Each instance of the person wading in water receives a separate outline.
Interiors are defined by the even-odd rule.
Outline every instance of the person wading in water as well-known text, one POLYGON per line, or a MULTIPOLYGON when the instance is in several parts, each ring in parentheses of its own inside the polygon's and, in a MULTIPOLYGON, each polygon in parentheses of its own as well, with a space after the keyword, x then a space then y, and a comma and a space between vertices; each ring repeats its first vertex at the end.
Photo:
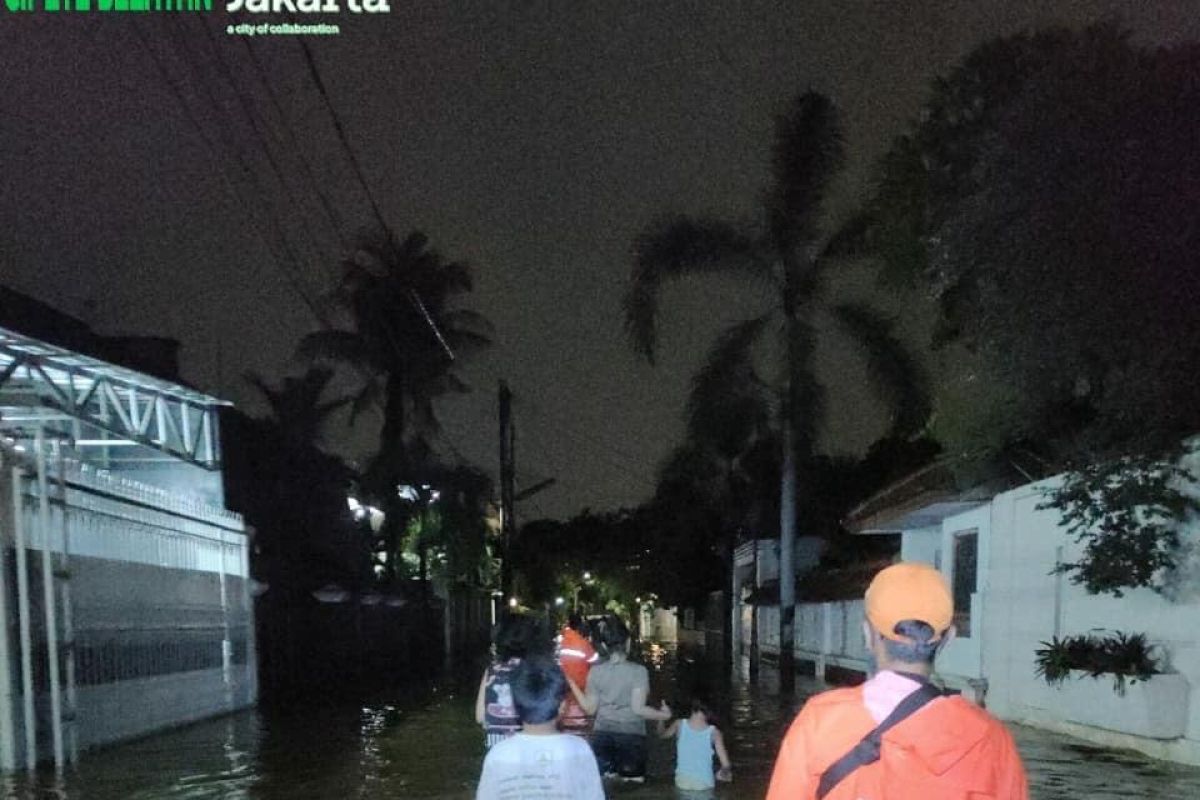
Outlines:
POLYGON ((880 571, 866 591, 864 637, 879 670, 862 686, 832 690, 814 696, 805 705, 785 736, 775 766, 766 800, 1028 800, 1026 773, 1007 728, 985 711, 958 696, 949 696, 929 683, 936 654, 953 638, 953 599, 942 573, 927 564, 901 563, 880 571))

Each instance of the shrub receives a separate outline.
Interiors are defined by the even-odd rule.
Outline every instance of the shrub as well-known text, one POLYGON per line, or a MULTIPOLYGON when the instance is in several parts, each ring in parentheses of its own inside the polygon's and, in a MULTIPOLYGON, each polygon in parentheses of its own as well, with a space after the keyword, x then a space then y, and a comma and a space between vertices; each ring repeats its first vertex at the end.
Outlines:
POLYGON ((1059 564, 1053 572, 1068 574, 1072 583, 1083 585, 1089 593, 1122 597, 1124 590, 1145 587, 1162 593, 1165 579, 1175 567, 1180 544, 1178 524, 1200 509, 1200 505, 1179 488, 1197 479, 1179 463, 1186 449, 1180 448, 1165 456, 1129 456, 1101 464, 1089 465, 1070 473, 1061 486, 1046 492, 1046 499, 1037 508, 1059 510, 1064 527, 1084 549, 1079 561, 1059 564))
POLYGON ((1088 634, 1060 638, 1056 636, 1048 642, 1041 642, 1042 647, 1036 651, 1036 674, 1057 688, 1069 675, 1071 670, 1081 670, 1096 680, 1103 675, 1112 675, 1114 682, 1114 691, 1123 696, 1127 683, 1132 684, 1162 672, 1159 659, 1153 654, 1154 646, 1148 643, 1145 634, 1128 634, 1118 631, 1104 637, 1088 634))

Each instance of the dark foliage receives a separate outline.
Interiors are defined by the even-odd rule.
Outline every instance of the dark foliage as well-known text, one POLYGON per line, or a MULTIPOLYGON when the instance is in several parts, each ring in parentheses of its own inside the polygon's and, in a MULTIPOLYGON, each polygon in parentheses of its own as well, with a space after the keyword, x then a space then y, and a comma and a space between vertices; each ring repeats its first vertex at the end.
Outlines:
MULTIPOLYGON (((1134 46, 1122 30, 1104 24, 1078 33, 1062 30, 999 39, 977 49, 947 79, 939 80, 919 125, 897 141, 882 163, 870 239, 891 273, 928 286, 940 302, 941 322, 937 342, 962 344, 981 363, 971 377, 989 381, 992 394, 1014 398, 1004 419, 995 424, 997 449, 1016 444, 1038 452, 1050 468, 1125 452, 1158 452, 1200 428, 1200 389, 1194 377, 1200 361, 1200 271, 1195 267, 1200 238, 1194 210, 1200 197, 1200 49, 1193 45, 1153 51, 1134 46)), ((979 414, 979 404, 965 403, 953 413, 979 414)))
POLYGON ((1057 509, 1068 532, 1084 547, 1079 560, 1058 565, 1055 571, 1069 575, 1073 583, 1083 585, 1090 594, 1108 593, 1120 598, 1127 589, 1146 587, 1162 592, 1174 566, 1180 546, 1178 528, 1182 520, 1200 510, 1200 503, 1178 489, 1196 478, 1181 465, 1178 449, 1169 458, 1127 457, 1070 471, 1062 485, 1047 492, 1047 498, 1038 508, 1057 509))

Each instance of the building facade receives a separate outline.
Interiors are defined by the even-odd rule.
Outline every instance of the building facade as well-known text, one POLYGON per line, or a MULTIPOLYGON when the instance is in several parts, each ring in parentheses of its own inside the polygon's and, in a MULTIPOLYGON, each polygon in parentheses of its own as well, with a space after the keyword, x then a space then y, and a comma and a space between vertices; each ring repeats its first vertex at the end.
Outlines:
POLYGON ((0 327, 0 620, 0 768, 11 770, 49 761, 61 766, 86 749, 251 705, 256 697, 253 612, 249 594, 248 541, 241 517, 224 509, 217 416, 221 400, 0 327))

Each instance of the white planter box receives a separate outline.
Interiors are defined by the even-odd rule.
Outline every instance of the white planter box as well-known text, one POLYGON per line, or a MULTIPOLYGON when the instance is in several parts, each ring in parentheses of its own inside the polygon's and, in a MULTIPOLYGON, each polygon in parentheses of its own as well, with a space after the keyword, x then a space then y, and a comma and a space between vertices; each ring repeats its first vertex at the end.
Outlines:
POLYGON ((1103 675, 1093 680, 1086 672, 1074 671, 1058 688, 1050 691, 1050 711, 1064 720, 1117 732, 1155 739, 1175 739, 1183 736, 1187 726, 1189 684, 1182 674, 1158 674, 1147 681, 1127 682, 1124 695, 1120 695, 1113 689, 1113 675, 1103 675))

